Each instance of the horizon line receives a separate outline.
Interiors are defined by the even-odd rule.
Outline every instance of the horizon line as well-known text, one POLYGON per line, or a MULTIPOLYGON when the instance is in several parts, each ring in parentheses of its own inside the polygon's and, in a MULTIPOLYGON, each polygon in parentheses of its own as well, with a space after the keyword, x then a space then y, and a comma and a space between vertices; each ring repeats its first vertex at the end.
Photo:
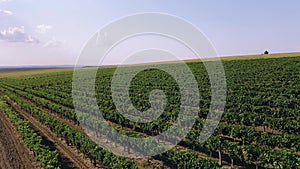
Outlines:
POLYGON ((230 58, 248 59, 251 57, 266 56, 263 58, 271 58, 275 56, 288 55, 287 57, 300 56, 300 51, 298 52, 286 52, 263 54, 264 53, 258 54, 249 54, 233 55, 227 56, 229 55, 223 56, 213 57, 201 58, 182 60, 173 60, 157 62, 145 62, 129 64, 119 64, 121 65, 115 64, 109 64, 100 66, 98 65, 86 65, 66 64, 55 64, 51 65, 41 64, 37 64, 19 65, 0 65, 0 69, 19 68, 73 68, 92 67, 100 67, 119 66, 123 66, 145 64, 164 63, 173 63, 179 61, 191 62, 196 61, 214 61, 218 59, 225 60, 230 60, 230 58), (267 56, 272 56, 270 57, 265 57, 267 56))

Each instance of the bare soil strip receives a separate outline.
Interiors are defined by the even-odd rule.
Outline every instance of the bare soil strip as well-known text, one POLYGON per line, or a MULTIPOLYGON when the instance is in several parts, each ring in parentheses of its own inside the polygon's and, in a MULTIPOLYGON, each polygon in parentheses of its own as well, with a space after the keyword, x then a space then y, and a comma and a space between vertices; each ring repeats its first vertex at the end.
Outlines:
MULTIPOLYGON (((23 97, 21 97, 22 100, 27 103, 38 107, 42 110, 48 113, 52 116, 65 123, 71 127, 78 130, 79 131, 86 135, 86 134, 80 125, 75 124, 74 122, 61 117, 56 113, 42 106, 39 106, 33 102, 23 97)), ((148 159, 144 158, 131 158, 136 164, 139 168, 153 168, 153 166, 165 168, 169 168, 168 166, 163 163, 165 162, 152 158, 148 159)), ((123 146, 114 143, 109 146, 104 148, 111 149, 113 149, 119 153, 120 154, 122 154, 122 150, 123 152, 124 150, 123 146)), ((101 137, 96 137, 99 139, 95 140, 102 145, 107 145, 107 143, 112 142, 114 142, 105 138, 105 136, 101 137)), ((200 156, 200 157, 207 158, 217 161, 218 161, 218 159, 213 157, 209 157, 209 155, 196 151, 192 150, 200 156)), ((191 150, 189 148, 178 145, 175 147, 182 151, 187 150, 191 150)), ((223 161, 223 167, 226 168, 230 168, 230 164, 226 163, 226 161, 223 161)), ((123 130, 132 131, 132 129, 124 127, 123 128, 122 126, 123 130)), ((146 137, 150 136, 144 133, 138 133, 146 137)), ((115 124, 113 125, 119 126, 119 125, 112 122, 108 121, 111 124, 115 124)), ((133 149, 130 149, 130 152, 136 154, 133 149)), ((89 135, 93 135, 95 133, 89 133, 89 135)), ((239 168, 239 166, 235 166, 235 168, 239 168)))
MULTIPOLYGON (((22 101, 26 102, 26 103, 30 104, 39 108, 43 111, 47 113, 53 117, 61 121, 85 135, 88 136, 87 134, 81 126, 74 123, 73 121, 63 118, 56 113, 42 106, 39 106, 30 100, 27 99, 23 97, 21 97, 22 101)), ((155 166, 157 166, 153 168, 158 168, 162 167, 163 168, 168 169, 169 167, 163 164, 163 162, 152 158, 148 159, 144 158, 131 158, 139 168, 145 168, 143 169, 152 168, 155 166)), ((111 149, 118 150, 120 155, 121 154, 123 154, 120 152, 124 151, 124 147, 118 144, 111 144, 111 147, 104 147, 107 149, 111 149)), ((105 136, 102 137, 102 139, 97 139, 97 142, 101 144, 99 145, 107 145, 108 142, 112 142, 111 140, 105 139, 105 136)), ((132 149, 129 150, 133 153, 134 153, 134 150, 132 149)), ((91 134, 93 133, 88 133, 91 134)))
MULTIPOLYGON (((72 121, 62 117, 55 112, 44 107, 38 105, 32 101, 27 99, 23 97, 20 97, 23 101, 34 106, 35 106, 48 113, 55 118, 65 123, 71 127, 81 132, 82 134, 87 135, 86 131, 79 125, 76 124, 72 121)), ((146 165, 153 168, 152 164, 153 165, 159 166, 165 168, 169 168, 168 166, 163 163, 165 162, 152 158, 148 159, 142 158, 131 158, 136 164, 139 168, 147 168, 146 165)), ((189 150, 193 151, 201 157, 211 159, 218 162, 218 158, 215 157, 211 157, 207 154, 179 145, 177 145, 174 147, 180 150, 189 150)), ((123 154, 120 152, 124 151, 124 150, 123 146, 114 143, 107 147, 104 148, 109 149, 113 149, 119 153, 119 154, 123 154)), ((107 139, 106 140, 104 135, 103 137, 99 137, 96 141, 102 145, 107 145, 108 142, 114 142, 107 139)), ((226 168, 230 168, 230 164, 227 161, 223 160, 222 163, 222 167, 226 168)), ((230 139, 237 141, 241 141, 242 140, 238 139, 228 136, 222 135, 222 137, 230 139)), ((145 137, 146 137, 150 136, 144 133, 136 132, 138 133, 145 137)), ((132 131, 132 129, 124 127, 122 127, 123 130, 132 131)), ((235 165, 234 168, 241 168, 244 166, 240 165, 235 165)), ((119 125, 112 122, 108 121, 109 123, 114 125, 119 126, 119 125)), ((133 149, 130 149, 130 152, 135 153, 133 149)), ((93 133, 88 133, 89 135, 93 135, 93 133)), ((52 100, 44 99, 50 101, 52 100)), ((275 133, 273 132, 273 134, 277 134, 275 133)), ((169 143, 164 143, 167 144, 169 143)))
MULTIPOLYGON (((77 130, 86 135, 86 134, 80 125, 75 124, 73 121, 63 118, 56 113, 42 106, 39 106, 35 103, 23 97, 21 97, 22 100, 27 103, 38 107, 42 110, 48 113, 52 116, 65 123, 71 127, 77 130)), ((165 168, 170 168, 163 163, 164 162, 153 158, 149 159, 141 158, 131 158, 137 165, 140 168, 147 168, 147 166, 153 168, 153 165, 158 166, 165 168)), ((218 158, 211 157, 207 154, 196 151, 180 145, 176 145, 176 148, 183 151, 185 150, 189 150, 193 151, 199 155, 200 157, 207 158, 217 161, 218 161, 218 158)), ((113 149, 119 153, 120 154, 122 154, 122 150, 123 152, 124 150, 123 146, 114 143, 107 147, 104 148, 109 149, 113 149)), ((107 143, 112 142, 114 142, 107 139, 106 140, 104 135, 103 137, 96 137, 99 139, 95 140, 102 145, 107 145, 107 143)), ((223 167, 226 168, 230 168, 230 164, 225 161, 223 161, 223 167)), ((128 131, 132 131, 132 129, 124 127, 122 127, 122 129, 128 131)), ((140 134, 145 137, 150 137, 147 134, 138 132, 140 134)), ((239 141, 241 140, 237 139, 227 136, 223 136, 232 139, 236 139, 234 140, 239 141)), ((119 126, 119 125, 109 121, 108 120, 109 124, 113 124, 117 126, 119 126)), ((133 149, 130 149, 130 152, 136 154, 133 149)), ((243 166, 241 166, 235 165, 234 168, 239 168, 243 166)), ((95 133, 89 133, 89 135, 93 135, 95 133)))
POLYGON ((78 150, 74 148, 67 145, 66 142, 56 136, 56 134, 51 131, 48 127, 42 124, 36 119, 21 109, 19 105, 15 104, 12 100, 7 100, 8 102, 23 118, 28 120, 33 127, 35 129, 38 131, 50 141, 54 143, 57 150, 60 154, 68 159, 74 166, 74 168, 83 169, 92 169, 97 168, 93 166, 93 165, 88 159, 84 158, 82 154, 78 152, 78 150))
POLYGON ((41 168, 35 160, 33 154, 20 138, 21 136, 17 134, 17 131, 4 112, 0 110, 0 168, 7 169, 34 169, 41 168))

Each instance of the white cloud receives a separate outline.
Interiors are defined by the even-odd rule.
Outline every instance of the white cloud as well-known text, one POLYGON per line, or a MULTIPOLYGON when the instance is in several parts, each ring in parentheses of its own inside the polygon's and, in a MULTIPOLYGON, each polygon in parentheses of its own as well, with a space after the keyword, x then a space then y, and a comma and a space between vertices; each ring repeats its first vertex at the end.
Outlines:
POLYGON ((25 31, 24 26, 20 26, 22 27, 9 27, 8 29, 0 31, 0 40, 10 42, 16 42, 33 43, 39 43, 39 40, 33 37, 26 34, 25 31))
POLYGON ((12 15, 13 13, 13 12, 8 10, 4 10, 0 9, 0 13, 2 13, 8 15, 12 15))
POLYGON ((37 38, 30 36, 28 36, 27 39, 26 38, 24 42, 29 43, 39 43, 40 42, 37 38))
POLYGON ((41 24, 43 25, 37 25, 36 28, 35 32, 40 34, 44 34, 48 32, 49 30, 53 28, 51 25, 47 25, 41 24))
POLYGON ((2 2, 8 2, 12 0, 0 0, 0 4, 2 2))
POLYGON ((46 42, 43 46, 44 47, 56 47, 62 45, 64 42, 57 40, 54 38, 52 38, 52 39, 46 42))

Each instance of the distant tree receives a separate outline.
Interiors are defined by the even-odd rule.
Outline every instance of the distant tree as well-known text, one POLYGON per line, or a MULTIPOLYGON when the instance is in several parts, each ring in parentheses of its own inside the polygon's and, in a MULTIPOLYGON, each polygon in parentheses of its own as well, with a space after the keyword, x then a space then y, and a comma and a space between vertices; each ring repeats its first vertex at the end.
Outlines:
POLYGON ((269 52, 267 51, 265 51, 264 54, 269 54, 269 52))

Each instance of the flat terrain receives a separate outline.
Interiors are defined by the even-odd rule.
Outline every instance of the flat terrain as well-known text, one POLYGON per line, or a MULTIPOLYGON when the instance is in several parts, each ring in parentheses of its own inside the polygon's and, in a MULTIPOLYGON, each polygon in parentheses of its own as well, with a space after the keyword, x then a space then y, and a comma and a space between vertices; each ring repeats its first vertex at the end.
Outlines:
MULTIPOLYGON (((293 53, 281 53, 267 54, 249 55, 231 56, 223 56, 216 58, 206 58, 200 59, 202 60, 196 59, 184 60, 183 62, 187 63, 198 62, 214 61, 219 60, 225 61, 238 60, 243 60, 260 59, 275 58, 294 57, 300 56, 300 52, 295 52, 293 53)), ((171 64, 178 63, 178 61, 169 61, 165 62, 157 62, 142 64, 137 64, 140 65, 145 65, 160 64, 164 64, 168 63, 171 64)), ((117 66, 103 66, 105 67, 110 68, 114 68, 117 66)), ((133 66, 135 65, 127 64, 129 65, 124 65, 127 66, 133 66)))
MULTIPOLYGON (((300 56, 300 52, 296 52, 292 53, 282 53, 266 54, 252 55, 248 55, 232 56, 224 56, 220 57, 222 61, 223 60, 244 60, 255 59, 259 59, 276 58, 291 57, 295 57, 300 56)), ((214 60, 213 58, 211 59, 206 59, 209 60, 207 61, 214 60)), ((206 60, 205 58, 204 60, 206 60)))
POLYGON ((40 68, 35 69, 33 68, 28 68, 20 69, 22 68, 17 68, 15 69, 0 69, 0 78, 9 77, 22 76, 29 75, 40 74, 56 72, 69 71, 74 69, 72 68, 44 68, 46 69, 40 68))
MULTIPOLYGON (((56 72, 71 71, 74 69, 72 68, 28 68, 20 69, 22 68, 18 68, 14 69, 0 69, 0 78, 11 77, 22 76, 29 75, 42 74, 56 72)), ((255 55, 251 55, 231 56, 223 56, 219 58, 222 60, 242 60, 257 59, 276 58, 289 57, 293 57, 300 56, 300 52, 296 52, 294 53, 279 53, 264 55, 265 54, 255 55)), ((198 60, 185 60, 186 63, 192 62, 207 61, 212 61, 220 59, 212 58, 206 58, 208 59, 198 60)), ((161 62, 164 63, 168 63, 172 64, 173 63, 177 63, 177 61, 172 61, 168 62, 161 62)), ((117 66, 103 66, 105 67, 110 68, 114 68, 117 66)), ((155 63, 151 63, 149 64, 153 64, 155 63)), ((156 63, 154 64, 158 64, 160 63, 156 63)))
MULTIPOLYGON (((300 53, 287 53, 283 54, 254 55, 226 57, 221 57, 225 69, 228 93, 225 111, 217 129, 205 144, 199 143, 198 135, 206 119, 210 103, 210 86, 204 65, 197 60, 189 60, 185 61, 193 72, 201 89, 199 91, 201 98, 200 110, 195 124, 188 136, 173 149, 163 154, 154 157, 137 159, 129 158, 119 158, 104 149, 95 150, 94 144, 89 140, 88 135, 100 135, 104 133, 85 133, 78 119, 84 119, 94 121, 74 112, 72 80, 72 68, 34 69, 0 69, 0 95, 13 110, 29 123, 32 128, 47 141, 49 146, 59 154, 59 161, 61 168, 122 168, 126 165, 142 168, 192 168, 201 164, 201 168, 277 168, 300 167, 300 121, 299 106, 300 82, 300 53)), ((149 70, 139 73, 132 81, 131 98, 134 106, 138 109, 143 111, 149 108, 148 97, 147 93, 154 89, 160 89, 168 94, 169 103, 164 110, 166 114, 159 119, 158 123, 154 122, 142 124, 135 123, 123 118, 115 108, 114 103, 111 99, 111 89, 110 83, 116 66, 108 66, 98 70, 96 85, 98 107, 106 120, 112 127, 122 133, 135 137, 150 137, 161 133, 172 124, 173 117, 178 115, 177 108, 180 108, 180 98, 176 83, 169 74, 156 70, 149 70)), ((25 168, 23 169, 39 168, 41 162, 36 162, 30 150, 25 145, 4 112, 0 112, 0 169, 25 168)), ((91 92, 82 93, 77 91, 86 103, 81 103, 82 112, 90 112, 91 92)), ((112 140, 104 135, 98 141, 103 144, 108 142, 120 151, 126 151, 121 145, 122 140, 112 140)), ((118 95, 122 100, 124 91, 120 88, 118 95)), ((163 62, 155 64, 171 64, 179 62, 163 62)), ((214 57, 203 61, 215 61, 214 57)), ((134 151, 128 147, 127 151, 134 151)))

